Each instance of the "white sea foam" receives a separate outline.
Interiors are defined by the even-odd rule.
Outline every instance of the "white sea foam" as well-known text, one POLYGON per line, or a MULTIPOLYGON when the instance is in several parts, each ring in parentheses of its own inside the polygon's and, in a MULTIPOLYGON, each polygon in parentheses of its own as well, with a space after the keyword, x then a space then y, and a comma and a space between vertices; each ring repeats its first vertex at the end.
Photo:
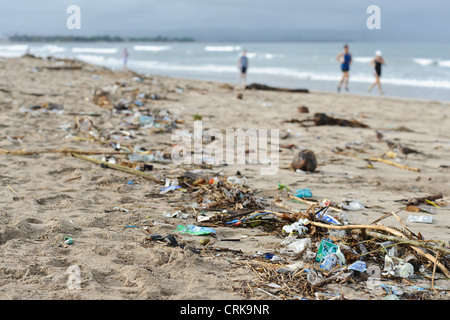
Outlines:
POLYGON ((424 66, 427 66, 432 64, 435 63, 435 60, 427 58, 414 58, 413 61, 417 64, 424 66))
POLYGON ((204 50, 206 51, 221 52, 229 52, 242 50, 241 46, 205 46, 204 50))
POLYGON ((417 87, 435 88, 446 89, 450 89, 450 81, 438 80, 431 79, 425 80, 411 79, 389 78, 388 78, 381 80, 385 83, 396 85, 408 86, 417 87))
POLYGON ((102 55, 77 54, 76 57, 79 60, 94 64, 112 68, 117 67, 122 65, 122 60, 117 58, 101 56, 102 55))
POLYGON ((61 53, 66 51, 67 50, 63 47, 55 45, 43 45, 45 46, 37 47, 30 47, 30 52, 31 54, 38 53, 61 53))
POLYGON ((0 57, 9 58, 14 58, 22 56, 22 55, 26 53, 23 51, 18 52, 14 51, 2 50, 0 48, 0 57))
MULTIPOLYGON (((159 63, 156 61, 135 61, 133 65, 151 70, 167 71, 190 72, 194 73, 199 72, 224 73, 236 73, 237 71, 236 67, 225 65, 205 64, 207 65, 183 65, 159 63)), ((294 79, 320 81, 339 81, 342 75, 338 73, 329 73, 309 72, 286 68, 268 67, 256 67, 249 70, 252 74, 261 75, 287 77, 294 79)), ((407 78, 409 79, 395 78, 383 78, 382 82, 387 84, 403 86, 450 89, 450 81, 431 79, 422 80, 407 78)), ((356 74, 352 76, 352 82, 363 83, 371 83, 375 80, 373 77, 362 74, 356 74)))
POLYGON ((1 47, 0 45, 0 50, 5 51, 19 51, 23 52, 26 51, 29 46, 27 45, 2 45, 1 47))
POLYGON ((135 45, 133 48, 134 50, 139 51, 147 51, 154 52, 170 50, 172 48, 169 46, 159 46, 141 45, 135 45))
POLYGON ((12 58, 19 57, 25 54, 27 49, 28 49, 28 45, 0 45, 0 56, 3 57, 8 58, 12 58))
POLYGON ((116 48, 81 48, 77 47, 70 50, 74 53, 89 53, 108 54, 112 54, 117 53, 118 49, 116 48))
POLYGON ((450 67, 450 60, 445 60, 443 61, 439 61, 438 64, 439 66, 444 67, 450 67))

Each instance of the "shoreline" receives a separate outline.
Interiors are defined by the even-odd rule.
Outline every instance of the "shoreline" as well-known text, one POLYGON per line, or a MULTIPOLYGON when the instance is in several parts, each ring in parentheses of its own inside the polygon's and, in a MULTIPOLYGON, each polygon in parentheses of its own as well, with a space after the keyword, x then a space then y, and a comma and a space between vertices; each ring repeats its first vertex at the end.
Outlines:
MULTIPOLYGON (((327 92, 294 93, 248 90, 228 83, 149 75, 132 71, 124 72, 82 62, 80 70, 64 70, 69 64, 44 59, 6 58, 0 64, 0 150, 15 151, 75 149, 124 156, 109 143, 118 142, 125 148, 142 147, 149 151, 170 152, 173 146, 171 136, 174 127, 192 130, 194 116, 201 116, 204 129, 255 128, 280 129, 279 171, 273 177, 259 174, 262 165, 235 164, 202 169, 213 175, 235 176, 238 170, 245 178, 254 194, 268 202, 262 210, 272 210, 270 204, 278 197, 286 198, 286 190, 280 190, 278 184, 284 184, 291 189, 310 188, 315 201, 327 199, 337 203, 354 200, 363 204, 366 209, 346 212, 352 224, 368 224, 393 211, 408 228, 430 240, 448 241, 450 233, 448 166, 450 157, 450 108, 439 101, 421 101, 407 98, 373 97, 327 92), (124 99, 134 101, 141 93, 143 105, 128 107, 129 113, 116 113, 93 102, 94 88, 108 89, 115 104, 124 99), (298 123, 320 112, 368 124, 368 128, 337 126, 303 126, 298 123), (441 207, 427 206, 433 213, 409 212, 400 200, 442 193, 441 207), (304 147, 316 153, 318 165, 316 172, 295 172, 289 168, 293 158, 304 147), (171 127, 144 127, 132 122, 136 110, 158 112, 171 127), (421 154, 404 154, 390 150, 385 141, 377 139, 376 130, 386 138, 419 150, 421 154), (390 151, 396 155, 385 159, 420 171, 413 171, 374 161, 371 168, 365 159, 385 156, 390 151), (407 221, 409 215, 425 215, 433 217, 433 224, 412 223, 407 221), (21 107, 43 106, 46 102, 64 106, 50 111, 42 107, 26 110, 21 107), (299 113, 300 106, 306 106, 310 113, 299 113), (159 99, 148 98, 154 93, 159 99)), ((195 224, 194 193, 175 191, 161 195, 161 185, 131 174, 101 167, 61 152, 24 155, 0 153, 2 159, 0 253, 3 285, 0 289, 0 297, 7 299, 28 299, 39 295, 44 299, 244 299, 257 300, 268 299, 263 293, 248 297, 233 290, 243 282, 254 284, 258 277, 244 263, 259 253, 278 253, 282 236, 261 228, 216 226, 211 246, 222 250, 198 255, 187 248, 203 249, 198 237, 174 232, 178 224, 195 224), (81 266, 81 290, 67 290, 65 269, 73 265, 81 266), (184 248, 168 246, 162 242, 154 243, 145 239, 154 234, 163 235, 174 234, 179 243, 186 244, 184 248), (188 215, 186 219, 169 216, 179 210, 188 215), (68 235, 74 240, 74 245, 65 245, 63 238, 68 235)), ((173 179, 196 166, 183 167, 156 161, 148 173, 163 179, 173 179)), ((361 292, 348 285, 338 288, 350 299, 361 299, 361 292)), ((393 215, 381 221, 383 225, 400 229, 405 227, 393 215)), ((384 289, 362 294, 363 299, 382 299, 384 289)), ((304 213, 306 204, 288 203, 304 213)))
MULTIPOLYGON (((237 78, 234 73, 234 61, 230 61, 230 55, 224 55, 228 60, 225 64, 220 62, 215 55, 204 52, 209 42, 201 42, 195 45, 168 46, 175 58, 172 66, 170 61, 160 55, 153 56, 153 52, 146 52, 141 49, 130 51, 132 55, 128 65, 141 72, 179 77, 186 79, 208 80, 234 83, 237 78), (178 55, 183 54, 183 49, 200 55, 201 59, 193 57, 190 61, 177 62, 178 55), (206 61, 213 61, 210 69, 206 61), (155 61, 160 61, 161 65, 154 66, 155 61), (177 69, 175 73, 170 70, 177 69)), ((450 101, 447 91, 448 82, 438 75, 444 75, 447 70, 445 57, 422 59, 404 56, 406 67, 398 69, 399 60, 398 53, 390 58, 395 60, 390 68, 386 69, 382 82, 387 96, 446 102, 450 101), (413 72, 417 76, 409 77, 405 72, 413 72), (442 61, 442 67, 434 68, 435 63, 440 65, 442 61)), ((271 63, 269 58, 264 58, 264 49, 259 42, 255 47, 253 55, 260 60, 258 68, 255 64, 254 73, 249 73, 249 81, 260 83, 266 83, 273 86, 293 88, 291 83, 298 83, 297 87, 306 87, 312 90, 327 92, 335 92, 341 75, 335 65, 329 65, 325 69, 318 66, 312 69, 301 65, 293 65, 282 68, 284 62, 274 59, 271 63)), ((80 58, 87 62, 107 66, 114 70, 121 69, 122 65, 120 57, 121 45, 103 44, 88 46, 87 44, 78 46, 91 51, 84 51, 80 48, 74 48, 84 54, 70 53, 70 49, 77 44, 65 45, 48 45, 55 48, 46 48, 42 45, 31 46, 39 56, 54 55, 64 55, 75 58, 80 58), (101 54, 98 50, 107 48, 109 50, 115 50, 115 55, 108 52, 101 54)), ((368 96, 378 95, 377 88, 371 94, 367 92, 367 87, 372 81, 373 75, 365 61, 371 57, 364 49, 365 45, 360 45, 361 55, 355 57, 355 65, 351 78, 351 91, 359 95, 368 96)), ((233 49, 230 42, 230 51, 242 46, 236 43, 233 49)), ((5 57, 10 49, 4 48, 5 57)), ((394 51, 402 47, 396 46, 394 51)), ((423 53, 418 56, 428 56, 423 53)), ((287 53, 282 53, 287 57, 287 53)))

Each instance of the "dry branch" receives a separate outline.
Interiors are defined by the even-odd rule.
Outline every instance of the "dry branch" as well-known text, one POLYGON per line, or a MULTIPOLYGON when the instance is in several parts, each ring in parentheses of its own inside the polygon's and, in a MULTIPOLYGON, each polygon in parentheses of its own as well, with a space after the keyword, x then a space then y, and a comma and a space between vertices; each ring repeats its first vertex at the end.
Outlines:
POLYGON ((155 182, 162 183, 162 180, 151 174, 132 169, 128 167, 122 166, 117 164, 113 164, 108 162, 96 159, 79 154, 75 153, 72 153, 72 156, 94 163, 108 167, 116 170, 121 171, 140 176, 144 178, 155 182))
POLYGON ((370 161, 382 162, 383 163, 397 167, 403 169, 418 172, 420 172, 420 169, 406 166, 407 165, 402 165, 385 159, 379 158, 370 158, 370 161))

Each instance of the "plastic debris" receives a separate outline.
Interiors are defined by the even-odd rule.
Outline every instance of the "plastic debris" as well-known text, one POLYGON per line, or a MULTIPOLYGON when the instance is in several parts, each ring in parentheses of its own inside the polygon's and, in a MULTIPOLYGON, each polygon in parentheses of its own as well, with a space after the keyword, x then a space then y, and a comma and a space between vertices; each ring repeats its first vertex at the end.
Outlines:
POLYGON ((431 216, 424 216, 426 215, 419 216, 409 215, 407 221, 413 223, 421 223, 432 224, 433 222, 433 217, 431 216))
POLYGON ((347 267, 348 270, 354 270, 360 272, 365 272, 367 270, 366 263, 363 261, 356 261, 347 267))
POLYGON ((210 228, 197 226, 193 225, 189 225, 185 226, 184 225, 180 225, 176 227, 176 232, 182 233, 186 233, 194 235, 202 235, 215 234, 216 232, 214 229, 210 228))
POLYGON ((353 211, 364 210, 365 208, 363 204, 357 201, 352 201, 347 204, 343 204, 342 207, 343 209, 353 211))
POLYGON ((67 236, 65 236, 64 239, 64 243, 69 244, 67 245, 72 245, 74 243, 73 239, 67 236))
POLYGON ((312 193, 310 189, 308 188, 304 188, 306 189, 296 189, 294 196, 300 198, 308 198, 312 197, 312 193))

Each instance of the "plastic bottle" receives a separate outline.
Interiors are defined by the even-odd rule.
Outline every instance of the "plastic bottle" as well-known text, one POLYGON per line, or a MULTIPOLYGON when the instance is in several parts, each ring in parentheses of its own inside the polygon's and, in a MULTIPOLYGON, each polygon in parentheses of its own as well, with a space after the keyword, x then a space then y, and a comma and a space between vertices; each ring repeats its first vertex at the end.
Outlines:
POLYGON ((240 178, 233 176, 231 176, 227 178, 227 182, 232 184, 235 185, 244 185, 246 183, 246 179, 244 178, 240 178))
POLYGON ((400 277, 404 278, 408 278, 414 275, 414 267, 413 265, 409 263, 405 263, 398 269, 398 273, 400 277))
POLYGON ((359 202, 355 201, 351 201, 347 206, 346 204, 342 205, 343 209, 348 210, 355 211, 359 210, 363 210, 365 209, 364 205, 359 202))
POLYGON ((426 223, 430 224, 433 223, 433 217, 431 216, 427 216, 423 215, 421 216, 417 216, 409 215, 407 222, 418 223, 426 223))

